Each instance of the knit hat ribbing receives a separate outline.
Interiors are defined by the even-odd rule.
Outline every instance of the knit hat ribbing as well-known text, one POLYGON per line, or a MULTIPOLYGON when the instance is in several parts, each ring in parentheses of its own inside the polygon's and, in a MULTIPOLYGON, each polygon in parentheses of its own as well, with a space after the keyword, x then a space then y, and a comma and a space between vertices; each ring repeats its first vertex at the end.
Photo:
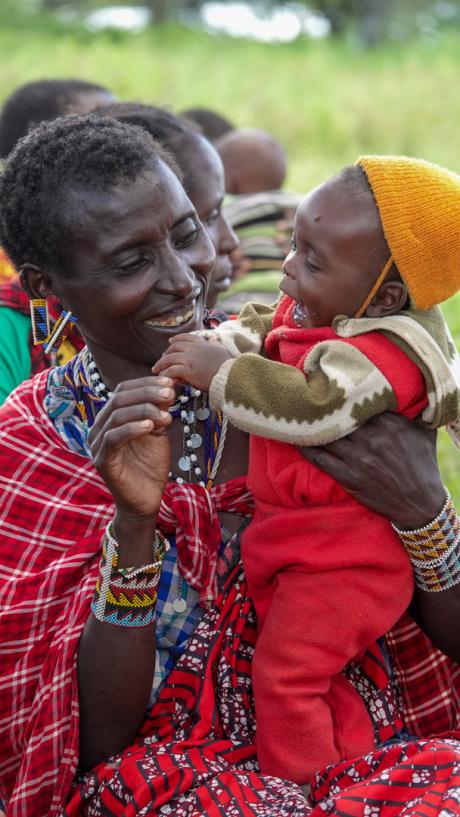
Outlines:
POLYGON ((401 156, 360 156, 356 163, 364 170, 378 208, 386 240, 399 272, 408 289, 412 303, 418 308, 427 309, 449 298, 460 289, 460 176, 436 165, 425 161, 401 156))

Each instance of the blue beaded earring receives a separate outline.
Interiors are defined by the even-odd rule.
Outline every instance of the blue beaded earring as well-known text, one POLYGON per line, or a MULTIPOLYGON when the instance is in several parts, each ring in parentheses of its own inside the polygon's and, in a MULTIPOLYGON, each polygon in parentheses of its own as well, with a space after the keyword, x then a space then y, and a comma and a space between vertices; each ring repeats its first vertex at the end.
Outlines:
POLYGON ((46 343, 50 333, 49 317, 46 299, 42 298, 35 298, 30 300, 30 311, 32 328, 33 342, 34 345, 40 345, 46 343))
POLYGON ((55 324, 51 332, 46 339, 46 345, 44 348, 45 353, 56 352, 61 344, 65 341, 69 333, 78 320, 77 316, 74 316, 71 311, 63 310, 55 324))

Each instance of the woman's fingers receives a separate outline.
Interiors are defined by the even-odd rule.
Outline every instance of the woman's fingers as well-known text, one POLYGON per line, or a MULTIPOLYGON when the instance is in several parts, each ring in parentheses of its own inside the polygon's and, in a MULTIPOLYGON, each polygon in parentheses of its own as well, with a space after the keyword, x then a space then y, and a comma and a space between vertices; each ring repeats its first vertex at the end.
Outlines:
POLYGON ((148 377, 137 380, 127 381, 119 385, 108 402, 99 413, 89 435, 89 441, 92 446, 102 432, 106 429, 118 424, 121 416, 121 425, 125 422, 147 419, 154 421, 157 425, 162 426, 169 424, 167 417, 167 410, 174 401, 175 397, 175 392, 171 385, 173 381, 168 378, 162 378, 148 377), (135 408, 135 415, 118 414, 122 409, 135 408))
POLYGON ((321 470, 326 472, 340 483, 345 483, 347 477, 350 473, 350 465, 333 452, 337 444, 336 442, 326 447, 301 447, 301 451, 304 458, 321 470))
POLYGON ((97 468, 99 460, 106 462, 112 454, 125 445, 143 436, 152 432, 154 423, 150 420, 142 420, 127 423, 120 427, 107 430, 100 440, 100 444, 95 451, 92 448, 93 460, 97 468))
POLYGON ((142 428, 140 424, 144 423, 144 427, 150 431, 163 429, 170 425, 172 418, 169 412, 151 403, 141 403, 116 409, 110 415, 105 424, 98 428, 93 427, 93 433, 90 440, 91 449, 94 457, 96 456, 102 444, 104 438, 110 431, 135 424, 142 428))

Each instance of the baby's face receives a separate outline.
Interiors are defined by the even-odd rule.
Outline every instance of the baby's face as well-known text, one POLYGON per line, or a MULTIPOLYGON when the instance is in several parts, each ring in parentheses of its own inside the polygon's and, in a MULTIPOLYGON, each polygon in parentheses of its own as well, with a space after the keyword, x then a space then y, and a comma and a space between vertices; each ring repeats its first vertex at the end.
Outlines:
POLYGON ((298 303, 293 315, 300 326, 308 327, 329 326, 336 315, 354 316, 369 293, 386 260, 382 255, 385 251, 382 241, 382 230, 377 210, 370 196, 351 196, 347 185, 334 179, 313 190, 303 201, 298 208, 295 219, 292 248, 285 261, 280 289, 298 303))

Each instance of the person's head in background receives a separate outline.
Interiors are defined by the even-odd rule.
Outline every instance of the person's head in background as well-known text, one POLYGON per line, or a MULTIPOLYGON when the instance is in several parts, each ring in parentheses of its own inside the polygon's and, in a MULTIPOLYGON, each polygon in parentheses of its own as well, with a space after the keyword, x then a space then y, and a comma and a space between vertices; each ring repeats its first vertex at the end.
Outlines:
POLYGON ((286 156, 283 147, 273 136, 264 130, 254 129, 238 129, 227 133, 215 141, 215 146, 221 157, 225 170, 226 192, 235 195, 250 194, 279 189, 283 184, 286 173, 286 156))
POLYGON ((76 79, 44 79, 19 86, 5 101, 0 116, 0 157, 6 158, 21 138, 42 121, 49 121, 70 114, 86 115, 96 108, 115 100, 113 94, 103 86, 76 79))
POLYGON ((179 116, 199 126, 203 134, 209 141, 214 142, 225 134, 234 130, 235 126, 227 119, 215 111, 205 108, 190 108, 181 112, 179 116))
POLYGON ((210 281, 206 301, 207 308, 213 308, 216 304, 218 295, 228 289, 231 283, 233 271, 230 255, 239 243, 236 236, 222 212, 222 205, 225 193, 225 183, 223 166, 218 154, 212 145, 198 130, 194 130, 189 122, 177 117, 168 110, 138 103, 114 103, 96 111, 97 115, 114 118, 121 122, 142 127, 173 156, 183 175, 183 186, 213 244, 216 251, 216 261, 210 281))

